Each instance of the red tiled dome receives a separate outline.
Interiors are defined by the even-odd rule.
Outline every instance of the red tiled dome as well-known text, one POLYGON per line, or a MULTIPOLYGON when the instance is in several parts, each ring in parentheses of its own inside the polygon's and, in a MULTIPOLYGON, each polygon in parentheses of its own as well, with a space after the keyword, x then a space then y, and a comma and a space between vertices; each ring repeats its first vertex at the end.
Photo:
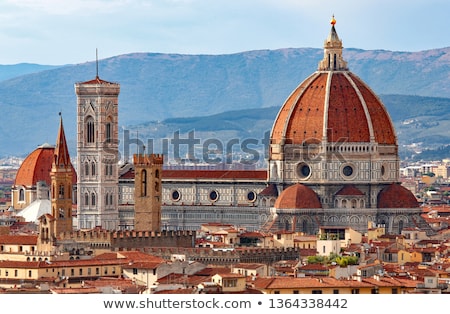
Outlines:
POLYGON ((289 209, 312 208, 322 208, 322 207, 317 194, 311 189, 302 184, 298 183, 287 188, 280 194, 275 203, 274 207, 278 209, 289 209))
POLYGON ((394 127, 383 104, 370 88, 359 78, 348 71, 317 71, 297 87, 285 102, 279 112, 272 129, 272 143, 280 143, 284 137, 287 144, 320 143, 325 136, 328 142, 369 142, 372 135, 378 144, 386 144, 397 145, 394 127))
POLYGON ((419 204, 412 192, 398 183, 393 183, 382 190, 378 195, 378 208, 415 208, 419 207, 419 204))
POLYGON ((338 142, 367 143, 374 141, 379 144, 390 145, 398 145, 393 124, 382 102, 370 88, 358 77, 347 69, 347 63, 342 57, 343 48, 333 23, 331 31, 324 45, 324 58, 319 63, 318 70, 311 75, 296 88, 287 99, 281 108, 273 125, 271 137, 271 144, 293 144, 298 145, 325 142, 334 143, 338 142))
MULTIPOLYGON (((17 186, 21 185, 23 186, 30 187, 35 186, 37 182, 44 181, 50 186, 51 182, 50 173, 51 171, 54 153, 54 147, 48 144, 44 144, 37 148, 25 158, 17 172, 14 185, 17 186)), ((72 166, 73 172, 72 180, 74 185, 76 183, 76 173, 74 168, 72 166)))

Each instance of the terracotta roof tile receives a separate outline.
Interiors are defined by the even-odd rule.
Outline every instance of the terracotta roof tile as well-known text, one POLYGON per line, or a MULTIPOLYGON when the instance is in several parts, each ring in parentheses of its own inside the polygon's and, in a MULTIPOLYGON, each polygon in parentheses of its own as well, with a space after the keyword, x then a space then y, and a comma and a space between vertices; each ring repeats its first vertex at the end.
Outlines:
POLYGON ((37 244, 38 236, 36 235, 0 235, 0 244, 5 245, 35 245, 37 244))
POLYGON ((364 194, 364 193, 353 185, 346 185, 340 189, 335 195, 352 196, 363 196, 364 194))
POLYGON ((94 79, 87 81, 78 83, 78 84, 85 85, 99 84, 102 85, 115 85, 118 83, 114 83, 103 80, 98 77, 100 76, 96 76, 94 79))
POLYGON ((262 181, 267 179, 267 171, 263 170, 162 170, 162 180, 169 179, 207 179, 230 180, 260 180, 262 181))
POLYGON ((266 196, 272 196, 277 197, 278 195, 278 190, 275 184, 269 184, 268 186, 259 193, 259 195, 266 196))

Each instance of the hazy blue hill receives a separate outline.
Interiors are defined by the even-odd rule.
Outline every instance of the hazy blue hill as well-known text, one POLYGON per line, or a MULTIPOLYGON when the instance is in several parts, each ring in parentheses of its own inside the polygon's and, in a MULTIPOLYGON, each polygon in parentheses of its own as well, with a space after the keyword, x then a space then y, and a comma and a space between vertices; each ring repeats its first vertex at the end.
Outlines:
MULTIPOLYGON (((101 60, 98 65, 101 79, 120 83, 121 87, 119 102, 120 125, 122 129, 144 128, 145 124, 151 122, 160 125, 161 129, 167 130, 179 127, 221 131, 224 136, 239 136, 238 127, 243 133, 249 124, 261 125, 257 122, 258 114, 270 129, 275 113, 294 88, 317 69, 317 65, 323 56, 323 50, 312 48, 289 48, 276 50, 262 50, 223 55, 194 55, 147 53, 132 53, 101 60), (246 118, 239 118, 239 110, 246 110, 246 118), (264 113, 261 108, 271 108, 269 113, 264 113), (184 121, 175 118, 191 118, 184 121)), ((377 93, 382 97, 394 121, 401 121, 415 117, 417 126, 414 133, 405 134, 406 129, 399 129, 399 137, 423 139, 432 142, 440 136, 440 142, 446 141, 447 135, 444 131, 449 108, 446 98, 450 98, 450 47, 421 52, 368 51, 356 49, 344 49, 344 57, 348 61, 350 70, 362 78, 377 93), (440 119, 439 126, 432 126, 429 120, 440 119)), ((14 76, 0 82, 0 156, 26 154, 44 142, 54 143, 59 120, 58 112, 62 112, 70 149, 75 150, 76 124, 76 98, 74 92, 74 83, 93 79, 97 73, 95 61, 52 68, 38 67, 24 75, 14 76)), ((22 65, 15 65, 8 72, 18 71, 22 65)))
MULTIPOLYGON (((432 156, 436 159, 442 159, 448 157, 449 148, 445 146, 450 145, 450 98, 440 98, 397 95, 380 95, 381 99, 390 113, 397 132, 400 154, 403 159, 427 159, 432 156), (423 153, 419 153, 418 147, 413 142, 425 148, 423 153)), ((194 131, 196 138, 203 142, 209 139, 217 139, 222 142, 224 147, 229 139, 256 139, 260 145, 266 132, 270 132, 274 120, 280 108, 279 106, 265 108, 230 111, 214 115, 183 118, 171 118, 160 121, 150 121, 146 123, 130 126, 128 130, 135 139, 137 134, 142 142, 150 140, 156 143, 160 139, 174 139, 174 132, 180 132, 180 138, 187 138, 190 131, 194 131)), ((161 144, 156 144, 154 150, 161 150, 161 144)))
POLYGON ((19 76, 43 71, 47 70, 54 69, 61 67, 60 65, 56 66, 52 65, 44 65, 28 63, 18 63, 20 64, 6 65, 0 65, 0 81, 10 79, 19 76))

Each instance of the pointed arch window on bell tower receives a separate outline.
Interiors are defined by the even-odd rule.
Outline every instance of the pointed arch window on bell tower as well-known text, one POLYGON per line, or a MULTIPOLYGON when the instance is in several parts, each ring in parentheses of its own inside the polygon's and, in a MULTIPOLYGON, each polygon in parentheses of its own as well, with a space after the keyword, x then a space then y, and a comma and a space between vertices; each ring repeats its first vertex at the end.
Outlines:
POLYGON ((109 122, 107 122, 106 125, 106 142, 109 143, 112 141, 112 124, 109 122))
POLYGON ((92 117, 89 117, 86 122, 86 139, 87 143, 94 143, 95 141, 95 128, 94 121, 92 117))

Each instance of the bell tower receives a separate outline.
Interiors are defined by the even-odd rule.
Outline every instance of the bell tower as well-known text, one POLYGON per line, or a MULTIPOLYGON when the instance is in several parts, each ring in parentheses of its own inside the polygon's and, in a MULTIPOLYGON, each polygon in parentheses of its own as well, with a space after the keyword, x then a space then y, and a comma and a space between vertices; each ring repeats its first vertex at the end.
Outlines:
POLYGON ((56 238, 62 232, 71 232, 73 228, 72 225, 72 195, 73 189, 72 182, 73 174, 72 169, 73 169, 69 154, 64 130, 62 117, 60 117, 60 123, 53 158, 52 166, 50 174, 51 180, 51 212, 54 220, 53 227, 53 234, 56 238))
POLYGON ((96 227, 100 227, 107 230, 117 230, 119 225, 118 206, 118 163, 119 157, 118 142, 118 98, 120 91, 120 85, 100 79, 98 75, 92 80, 75 84, 75 90, 77 98, 77 192, 78 206, 77 211, 78 229, 90 229, 96 227))

